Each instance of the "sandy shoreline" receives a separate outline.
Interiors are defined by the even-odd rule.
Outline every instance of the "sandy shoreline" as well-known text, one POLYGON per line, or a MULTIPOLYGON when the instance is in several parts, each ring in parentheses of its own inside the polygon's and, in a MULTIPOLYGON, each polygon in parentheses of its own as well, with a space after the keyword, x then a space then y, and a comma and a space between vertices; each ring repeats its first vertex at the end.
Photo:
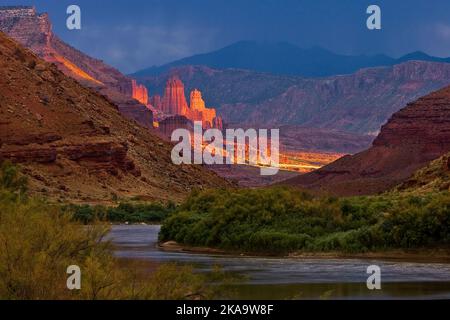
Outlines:
POLYGON ((183 245, 173 241, 163 243, 159 243, 157 247, 161 250, 171 252, 180 252, 196 254, 206 254, 225 255, 245 257, 271 257, 276 258, 313 259, 366 259, 389 260, 416 262, 439 263, 450 263, 450 249, 428 249, 406 250, 394 250, 374 252, 360 253, 326 252, 295 252, 287 254, 277 254, 231 251, 206 247, 198 247, 183 245))

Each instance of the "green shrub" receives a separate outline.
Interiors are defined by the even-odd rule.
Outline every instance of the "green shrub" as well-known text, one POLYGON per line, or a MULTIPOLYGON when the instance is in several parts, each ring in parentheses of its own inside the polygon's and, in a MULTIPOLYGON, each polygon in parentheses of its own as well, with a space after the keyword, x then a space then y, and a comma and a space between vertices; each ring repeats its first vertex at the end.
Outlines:
MULTIPOLYGON (((148 265, 144 268, 134 264, 124 265, 114 258, 111 243, 103 240, 109 229, 107 225, 98 223, 87 226, 80 226, 66 209, 62 211, 60 206, 48 204, 44 200, 23 196, 26 189, 26 180, 21 177, 18 169, 9 163, 0 166, 0 300, 42 300, 75 299, 89 300, 100 299, 205 299, 222 294, 221 286, 211 286, 209 276, 193 272, 192 267, 167 264, 159 265, 153 273, 148 274, 148 265), (77 265, 82 269, 81 290, 69 291, 66 286, 67 275, 66 270, 69 265, 77 265)), ((136 209, 125 205, 120 208, 127 213, 138 212, 144 216, 163 213, 166 207, 154 206, 144 206, 136 209)), ((81 206, 78 211, 79 218, 90 221, 92 217, 104 212, 104 208, 81 206)), ((212 276, 215 283, 226 279, 226 275, 216 271, 212 276)))
POLYGON ((161 222, 177 209, 173 203, 163 204, 157 203, 143 204, 135 203, 120 203, 117 207, 113 207, 82 205, 69 205, 64 208, 67 211, 73 212, 75 220, 79 221, 85 224, 88 224, 98 220, 102 221, 117 222, 142 223, 142 222, 151 223, 161 222))
POLYGON ((217 247, 225 249, 258 252, 285 253, 298 250, 311 251, 338 251, 361 252, 394 248, 414 248, 434 246, 448 246, 450 242, 450 196, 448 192, 417 196, 396 194, 368 197, 341 198, 317 197, 288 188, 265 188, 259 189, 225 190, 212 190, 193 193, 163 224, 160 235, 160 241, 174 240, 188 245, 217 247))

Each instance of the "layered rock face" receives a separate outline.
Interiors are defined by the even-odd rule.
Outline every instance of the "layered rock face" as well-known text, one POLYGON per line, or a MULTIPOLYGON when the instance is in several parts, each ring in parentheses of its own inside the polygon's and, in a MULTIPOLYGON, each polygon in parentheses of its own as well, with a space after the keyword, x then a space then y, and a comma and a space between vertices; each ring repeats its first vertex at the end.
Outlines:
POLYGON ((162 102, 162 111, 167 114, 174 115, 185 115, 187 112, 188 106, 185 95, 184 86, 181 80, 177 77, 172 77, 167 81, 162 102))
POLYGON ((211 172, 199 167, 189 166, 182 169, 178 166, 172 164, 170 157, 172 146, 150 133, 150 131, 123 117, 118 111, 117 107, 103 96, 66 76, 53 65, 42 60, 0 32, 0 162, 6 159, 22 164, 23 171, 29 178, 32 193, 42 195, 52 200, 65 200, 75 202, 100 203, 110 203, 114 197, 139 197, 149 200, 180 200, 193 188, 213 187, 228 184, 211 172))
POLYGON ((141 103, 145 105, 148 105, 149 103, 149 97, 147 88, 143 85, 138 84, 136 80, 133 79, 132 82, 132 97, 141 103))
POLYGON ((206 109, 205 103, 202 97, 202 93, 199 90, 195 89, 192 92, 191 90, 190 99, 190 107, 192 110, 203 111, 206 109))
POLYGON ((150 104, 155 108, 155 109, 162 110, 162 100, 160 95, 155 95, 151 97, 149 99, 150 104))
POLYGON ((38 14, 34 7, 0 7, 0 30, 20 43, 48 62, 56 64, 59 69, 67 75, 75 79, 84 85, 93 88, 127 111, 126 115, 139 123, 147 123, 147 119, 153 116, 149 109, 145 108, 148 98, 145 93, 147 89, 143 86, 138 85, 117 70, 105 64, 101 61, 88 56, 65 43, 52 32, 52 25, 47 14, 38 14), (142 115, 146 119, 141 119, 142 115), (134 106, 135 110, 130 106, 134 106))
POLYGON ((286 184, 294 185, 316 190, 342 195, 372 194, 384 191, 395 186, 409 178, 415 171, 425 166, 431 161, 450 151, 450 87, 447 87, 417 100, 393 115, 386 125, 382 127, 381 131, 370 149, 353 156, 347 156, 314 172, 287 181, 286 184))
POLYGON ((195 89, 190 93, 190 107, 187 113, 187 117, 193 121, 202 121, 203 127, 207 128, 211 128, 213 127, 217 128, 222 129, 222 125, 221 120, 215 121, 217 117, 215 108, 206 108, 205 103, 202 97, 202 93, 199 90, 195 89))
POLYGON ((51 44, 53 35, 52 32, 52 27, 47 14, 38 14, 34 7, 15 6, 8 6, 6 7, 0 7, 0 30, 6 33, 42 57, 50 55, 52 52, 51 44))
POLYGON ((353 133, 377 135, 382 125, 395 113, 408 103, 450 84, 450 63, 442 63, 419 61, 411 61, 394 66, 364 69, 350 75, 312 79, 257 73, 252 71, 231 69, 220 70, 199 66, 190 66, 178 67, 158 76, 138 78, 141 82, 155 90, 163 90, 167 77, 175 72, 184 83, 188 85, 187 89, 201 88, 205 99, 209 104, 214 105, 218 113, 228 123, 263 128, 279 128, 284 125, 288 125, 345 131, 353 133))
MULTIPOLYGON (((164 90, 164 96, 161 103, 161 108, 162 112, 168 115, 180 115, 184 116, 191 121, 202 121, 203 125, 203 128, 216 128, 223 129, 223 124, 222 119, 218 117, 214 108, 207 108, 205 103, 202 97, 202 93, 197 89, 192 90, 190 96, 190 106, 188 106, 185 95, 185 90, 183 82, 177 76, 173 76, 166 82, 166 86, 164 90)), ((159 103, 158 99, 154 98, 155 102, 159 103)))
POLYGON ((174 115, 176 116, 171 116, 167 117, 159 122, 159 130, 166 138, 170 139, 173 132, 174 131, 178 129, 186 129, 190 131, 194 131, 194 125, 192 121, 181 115, 174 115))

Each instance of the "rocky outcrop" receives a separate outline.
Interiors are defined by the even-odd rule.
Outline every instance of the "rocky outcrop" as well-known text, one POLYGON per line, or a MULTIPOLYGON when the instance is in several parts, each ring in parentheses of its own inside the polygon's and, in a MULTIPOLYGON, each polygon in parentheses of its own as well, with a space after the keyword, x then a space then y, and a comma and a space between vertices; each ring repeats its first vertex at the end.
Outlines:
POLYGON ((431 158, 437 158, 450 149, 450 89, 448 88, 429 95, 420 99, 413 103, 408 104, 408 106, 400 111, 394 114, 387 124, 383 126, 379 135, 373 143, 374 147, 404 148, 407 147, 417 149, 425 156, 431 158))
POLYGON ((138 84, 136 80, 133 79, 132 82, 132 97, 144 105, 147 105, 149 102, 148 90, 147 89, 144 85, 138 84))
POLYGON ((184 86, 183 82, 177 77, 172 77, 168 79, 164 92, 162 103, 162 110, 165 114, 172 115, 185 115, 187 112, 188 106, 185 95, 184 86))
POLYGON ((162 110, 162 100, 160 95, 155 95, 151 97, 149 101, 152 106, 156 109, 158 110, 162 110))
POLYGON ((78 81, 84 85, 93 88, 102 94, 106 96, 123 110, 127 110, 125 116, 132 118, 141 124, 150 123, 152 128, 152 122, 148 121, 151 111, 144 113, 142 108, 148 104, 148 95, 146 87, 141 85, 101 61, 90 57, 65 43, 53 33, 49 15, 37 13, 34 7, 0 7, 0 31, 2 31, 23 45, 48 62, 54 63, 62 72, 78 81), (132 105, 136 106, 137 111, 130 110, 132 105), (140 102, 135 103, 134 99, 140 102), (140 120, 140 116, 145 117, 140 120))
POLYGON ((167 80, 161 105, 161 110, 164 114, 173 116, 174 115, 181 115, 193 122, 196 121, 201 121, 203 124, 203 128, 217 128, 222 129, 223 125, 222 120, 216 113, 215 108, 207 108, 205 103, 202 97, 202 93, 197 89, 192 90, 190 96, 190 106, 188 106, 185 95, 185 90, 183 82, 179 78, 178 76, 172 76, 167 80))
POLYGON ((222 125, 221 120, 216 114, 216 110, 213 108, 207 108, 203 99, 202 94, 198 89, 194 89, 190 95, 190 107, 187 111, 186 115, 190 120, 195 121, 201 121, 204 128, 217 128, 222 129, 223 123, 222 125))
POLYGON ((16 163, 21 163, 30 164, 34 163, 45 164, 54 163, 57 159, 57 149, 54 147, 28 146, 7 145, 0 149, 0 161, 5 160, 9 160, 16 163))
POLYGON ((211 172, 200 167, 188 166, 182 168, 172 164, 170 156, 172 146, 153 134, 147 129, 123 117, 116 106, 103 96, 63 74, 55 65, 45 62, 0 32, 0 161, 7 159, 21 164, 23 171, 30 179, 30 188, 32 193, 42 195, 52 200, 97 203, 110 203, 115 198, 139 197, 149 200, 180 200, 189 193, 191 189, 227 185, 226 182, 211 172))
POLYGON ((191 91, 190 98, 190 108, 193 110, 200 111, 204 111, 206 108, 205 103, 202 97, 202 93, 197 89, 195 89, 191 91))
POLYGON ((53 39, 52 26, 49 20, 48 14, 38 14, 34 7, 16 6, 8 6, 4 7, 0 7, 0 30, 4 32, 24 45, 29 48, 34 52, 43 57, 48 57, 53 52, 51 43, 53 39))
POLYGON ((352 156, 347 156, 314 172, 287 181, 286 184, 342 195, 369 194, 381 192, 393 187, 406 180, 417 170, 423 167, 433 160, 450 151, 450 86, 417 100, 393 115, 386 125, 382 127, 381 132, 374 142, 372 147, 365 151, 352 156))
POLYGON ((118 106, 118 109, 123 116, 131 120, 133 120, 144 127, 148 128, 152 128, 154 119, 153 116, 153 112, 146 107, 145 106, 133 103, 123 103, 118 106))
POLYGON ((88 169, 91 173, 106 172, 115 176, 117 176, 120 171, 130 173, 136 177, 140 176, 140 170, 135 165, 133 161, 128 156, 128 146, 126 142, 119 143, 115 141, 84 141, 83 143, 77 144, 72 144, 61 146, 60 151, 61 156, 65 156, 70 160, 74 161, 88 169))
POLYGON ((181 115, 177 115, 173 116, 169 116, 159 122, 159 130, 163 135, 166 138, 170 139, 172 134, 174 130, 179 129, 186 129, 190 131, 194 131, 194 125, 192 121, 181 115))

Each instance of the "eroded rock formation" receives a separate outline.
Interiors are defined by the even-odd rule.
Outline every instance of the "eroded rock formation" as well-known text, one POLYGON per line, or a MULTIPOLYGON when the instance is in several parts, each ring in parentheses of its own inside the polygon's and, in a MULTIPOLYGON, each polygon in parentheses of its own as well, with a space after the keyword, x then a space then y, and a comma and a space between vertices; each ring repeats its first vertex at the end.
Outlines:
POLYGON ((294 185, 341 195, 373 194, 387 190, 406 180, 417 170, 425 166, 431 161, 440 157, 450 150, 450 87, 447 87, 417 100, 393 115, 386 125, 382 127, 381 132, 375 140, 372 147, 367 150, 352 156, 343 157, 335 162, 316 171, 287 181, 286 184, 294 185))
MULTIPOLYGON (((176 76, 172 76, 166 83, 166 86, 164 92, 164 96, 161 103, 161 108, 162 112, 168 115, 180 115, 185 117, 191 121, 201 121, 203 125, 203 128, 217 128, 222 129, 223 126, 222 119, 218 117, 214 108, 207 108, 205 103, 202 97, 202 93, 197 89, 192 90, 190 94, 190 105, 188 106, 185 95, 185 90, 183 82, 176 76)), ((155 96, 155 103, 159 102, 155 96)))
POLYGON ((123 110, 126 110, 126 116, 140 123, 152 123, 148 119, 153 117, 151 110, 145 107, 148 102, 148 97, 145 86, 138 85, 130 78, 124 75, 117 70, 107 65, 101 61, 88 56, 65 43, 53 33, 51 22, 47 13, 38 14, 34 7, 14 6, 16 7, 0 7, 0 30, 20 43, 48 62, 54 63, 64 73, 86 86, 94 89, 106 96, 123 110))
POLYGON ((132 82, 132 97, 144 105, 148 105, 149 101, 148 91, 146 87, 144 85, 138 84, 136 80, 133 79, 132 82))
POLYGON ((228 184, 211 172, 200 167, 188 166, 181 169, 172 163, 170 156, 172 146, 135 123, 124 118, 118 111, 117 106, 93 90, 66 76, 54 65, 42 60, 0 32, 0 161, 8 159, 21 164, 23 171, 30 179, 30 189, 32 193, 42 195, 51 200, 96 203, 110 203, 114 197, 126 198, 139 197, 149 200, 181 200, 193 187, 211 187, 228 184))
POLYGON ((190 131, 194 131, 194 125, 192 121, 181 115, 175 115, 173 116, 169 116, 159 122, 159 129, 162 134, 167 138, 170 139, 172 134, 174 130, 179 129, 186 129, 190 131))
POLYGON ((155 109, 162 110, 162 100, 160 95, 155 95, 151 97, 149 101, 150 103, 155 109))
POLYGON ((181 80, 177 77, 172 77, 167 81, 162 102, 162 111, 167 114, 172 115, 186 115, 188 107, 187 101, 185 96, 184 85, 181 80))
POLYGON ((213 120, 217 117, 215 108, 206 108, 204 100, 202 98, 202 94, 199 90, 195 89, 190 93, 190 107, 187 113, 187 117, 193 121, 202 121, 204 128, 212 128, 210 127, 222 128, 221 122, 216 122, 213 120))

